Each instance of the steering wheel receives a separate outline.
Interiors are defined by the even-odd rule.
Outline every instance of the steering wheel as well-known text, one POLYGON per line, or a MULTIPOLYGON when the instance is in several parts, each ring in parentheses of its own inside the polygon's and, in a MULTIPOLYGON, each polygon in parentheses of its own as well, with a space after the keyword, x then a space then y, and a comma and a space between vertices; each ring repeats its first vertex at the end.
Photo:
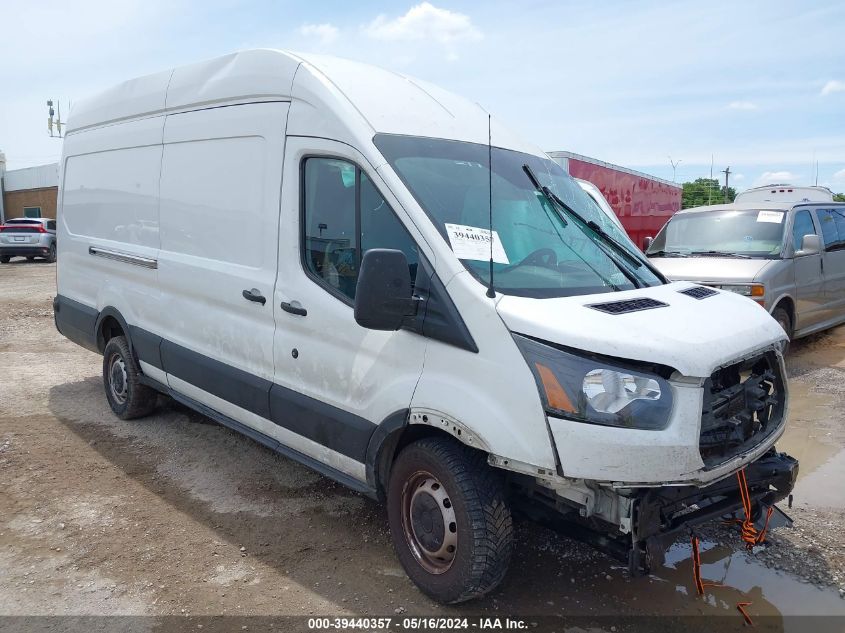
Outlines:
POLYGON ((550 248, 545 247, 535 250, 519 262, 504 269, 502 272, 513 270, 519 267, 530 265, 544 267, 556 270, 558 261, 556 252, 550 248))

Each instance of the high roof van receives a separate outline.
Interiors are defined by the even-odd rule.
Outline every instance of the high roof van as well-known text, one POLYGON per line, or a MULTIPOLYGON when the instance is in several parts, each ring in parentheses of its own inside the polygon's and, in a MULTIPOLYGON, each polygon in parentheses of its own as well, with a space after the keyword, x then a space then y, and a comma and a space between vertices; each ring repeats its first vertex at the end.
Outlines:
POLYGON ((797 461, 774 449, 787 421, 788 394, 782 354, 785 333, 763 309, 738 295, 685 282, 669 283, 560 166, 470 102, 423 81, 343 59, 254 49, 132 80, 74 105, 61 162, 56 324, 64 336, 102 355, 105 395, 115 415, 126 420, 152 413, 160 392, 386 505, 397 556, 411 579, 429 596, 450 604, 487 594, 503 579, 513 550, 513 512, 564 528, 626 562, 635 573, 660 563, 663 549, 692 526, 740 509, 745 491, 757 515, 791 492, 797 473, 797 461))

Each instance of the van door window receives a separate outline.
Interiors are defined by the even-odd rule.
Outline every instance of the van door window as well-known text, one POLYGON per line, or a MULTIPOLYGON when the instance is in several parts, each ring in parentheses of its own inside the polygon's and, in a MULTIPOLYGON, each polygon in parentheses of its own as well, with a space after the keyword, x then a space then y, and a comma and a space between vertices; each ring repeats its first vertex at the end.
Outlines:
POLYGON ((340 159, 311 157, 305 160, 303 172, 303 186, 304 190, 302 256, 306 271, 332 293, 348 303, 354 298, 362 253, 373 248, 388 248, 401 250, 408 259, 412 279, 414 279, 419 258, 416 244, 369 178, 354 164, 340 159))
POLYGON ((845 216, 842 211, 835 209, 817 209, 816 213, 821 225, 823 239, 826 251, 830 251, 839 250, 845 248, 845 216))
POLYGON ((809 210, 803 209, 796 213, 793 224, 793 245, 795 250, 801 250, 803 238, 806 235, 815 235, 816 233, 812 218, 809 210))
POLYGON ((304 261, 306 269, 335 291, 351 298, 354 294, 359 260, 356 225, 356 168, 352 163, 336 159, 310 158, 305 161, 304 178, 304 261))

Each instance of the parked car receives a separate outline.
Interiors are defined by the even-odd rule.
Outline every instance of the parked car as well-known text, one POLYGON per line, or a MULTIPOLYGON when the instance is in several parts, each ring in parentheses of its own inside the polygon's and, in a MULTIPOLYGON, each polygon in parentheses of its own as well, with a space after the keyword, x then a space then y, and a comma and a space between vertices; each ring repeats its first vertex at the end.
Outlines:
POLYGON ((750 297, 770 313, 792 340, 845 322, 845 203, 821 202, 747 202, 694 208, 676 213, 654 240, 645 253, 668 279, 691 281, 750 297))
POLYGON ((4 225, 0 226, 0 263, 8 263, 11 258, 20 256, 32 260, 38 257, 43 258, 50 262, 56 261, 57 252, 56 227, 56 220, 44 218, 17 218, 7 220, 4 225))
POLYGON ((160 392, 385 504, 397 557, 412 580, 430 597, 450 604, 487 594, 503 579, 513 550, 512 508, 581 536, 641 572, 660 562, 665 546, 697 524, 742 508, 743 493, 761 514, 793 489, 798 462, 773 448, 786 426, 787 389, 781 346, 786 335, 764 311, 734 294, 666 280, 615 224, 547 154, 511 133, 477 105, 416 79, 341 59, 258 49, 129 81, 74 106, 63 147, 55 326, 68 338, 102 354, 105 395, 115 415, 126 420, 149 414, 160 392), (748 490, 731 475, 745 470, 748 490), (135 222, 143 231, 117 230, 135 222))

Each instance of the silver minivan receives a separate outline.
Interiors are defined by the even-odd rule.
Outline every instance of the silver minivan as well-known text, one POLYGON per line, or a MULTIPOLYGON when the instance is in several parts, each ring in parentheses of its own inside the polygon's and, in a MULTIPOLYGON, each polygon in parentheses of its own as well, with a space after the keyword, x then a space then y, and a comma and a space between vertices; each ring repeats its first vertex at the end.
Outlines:
POLYGON ((676 213, 648 246, 646 253, 658 269, 670 280, 689 280, 748 296, 769 311, 792 340, 845 322, 845 203, 823 202, 748 202, 692 208, 676 213))

